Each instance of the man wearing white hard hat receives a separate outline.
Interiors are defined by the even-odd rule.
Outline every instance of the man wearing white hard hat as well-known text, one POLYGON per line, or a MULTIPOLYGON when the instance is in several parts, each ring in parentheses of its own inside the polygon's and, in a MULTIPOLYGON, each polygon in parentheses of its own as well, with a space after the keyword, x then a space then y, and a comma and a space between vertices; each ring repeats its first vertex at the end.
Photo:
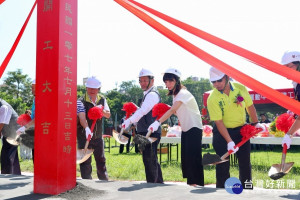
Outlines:
MULTIPOLYGON (((84 149, 85 143, 90 134, 91 138, 88 148, 90 149, 94 149, 94 152, 93 152, 96 163, 97 171, 97 175, 99 180, 108 180, 108 176, 106 166, 106 159, 104 153, 104 145, 102 137, 102 124, 103 120, 97 120, 95 126, 94 130, 92 133, 89 127, 91 127, 93 120, 88 118, 88 114, 89 110, 95 106, 103 106, 103 117, 108 118, 110 117, 110 110, 106 100, 104 96, 99 94, 101 86, 101 83, 98 78, 93 76, 88 78, 85 85, 86 87, 86 93, 81 97, 77 101, 77 112, 79 120, 79 123, 77 127, 77 141, 79 149, 84 149)), ((90 156, 86 161, 80 164, 80 169, 82 179, 92 179, 92 166, 91 164, 92 160, 90 156)))
POLYGON ((202 125, 201 114, 198 106, 194 96, 182 85, 180 79, 181 75, 180 71, 174 68, 168 68, 164 73, 163 80, 166 86, 169 91, 168 95, 173 95, 173 104, 171 108, 158 120, 154 122, 150 125, 148 129, 153 131, 157 130, 161 123, 167 120, 171 115, 176 114, 179 120, 182 131, 181 138, 181 158, 182 172, 183 178, 187 178, 187 184, 194 186, 204 186, 204 173, 202 163, 202 125))
MULTIPOLYGON (((282 57, 281 64, 283 65, 299 72, 300 70, 300 52, 296 51, 286 51, 282 57)), ((282 141, 282 146, 287 143, 287 147, 289 150, 292 140, 291 138, 295 132, 299 129, 300 129, 300 119, 298 116, 294 123, 285 135, 282 141)), ((300 101, 300 84, 294 81, 292 82, 295 94, 295 99, 298 101, 300 101)))
MULTIPOLYGON (((161 100, 160 96, 154 86, 154 75, 150 70, 146 69, 142 69, 139 74, 139 82, 140 86, 143 91, 143 98, 141 99, 139 104, 140 108, 129 118, 122 123, 122 128, 126 129, 132 124, 137 123, 137 134, 141 135, 146 136, 148 127, 151 123, 155 121, 155 119, 152 115, 152 110, 155 104, 159 103, 161 100)), ((158 164, 157 152, 157 148, 160 141, 161 135, 161 128, 159 128, 149 136, 158 139, 151 144, 147 144, 145 148, 142 152, 143 161, 145 168, 146 179, 148 183, 163 183, 162 171, 159 162, 158 164)))
MULTIPOLYGON (((239 83, 229 81, 229 76, 217 69, 212 67, 210 70, 210 80, 214 87, 213 91, 209 96, 207 102, 210 119, 214 121, 215 123, 213 130, 213 146, 216 152, 220 157, 230 150, 237 154, 236 155, 238 159, 239 169, 239 178, 245 190, 245 182, 252 180, 250 157, 251 146, 249 140, 239 148, 234 146, 242 140, 240 132, 242 126, 246 124, 246 109, 250 117, 252 125, 263 130, 265 129, 258 121, 256 110, 250 95, 245 86, 239 83)), ((225 181, 230 177, 230 162, 225 162, 220 164, 216 165, 216 188, 224 188, 225 181)))

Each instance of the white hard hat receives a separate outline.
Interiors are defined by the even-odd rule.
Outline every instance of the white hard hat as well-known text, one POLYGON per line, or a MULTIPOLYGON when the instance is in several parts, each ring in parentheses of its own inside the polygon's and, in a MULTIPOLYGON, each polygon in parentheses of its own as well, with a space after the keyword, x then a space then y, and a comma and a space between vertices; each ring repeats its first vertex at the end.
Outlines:
POLYGON ((154 75, 150 70, 146 69, 143 68, 140 72, 139 75, 139 79, 141 77, 150 76, 154 77, 154 75))
POLYGON ((225 75, 224 73, 213 67, 211 67, 210 70, 209 75, 210 73, 210 81, 216 81, 224 77, 225 75))
POLYGON ((181 72, 178 70, 174 68, 170 68, 168 69, 163 73, 168 73, 173 74, 179 77, 181 77, 181 72))
POLYGON ((35 79, 32 81, 32 85, 35 84, 36 84, 36 80, 35 79))
POLYGON ((282 57, 281 64, 284 65, 285 65, 292 62, 299 61, 300 61, 300 52, 294 51, 286 51, 282 57))
POLYGON ((96 89, 101 87, 101 83, 99 79, 98 79, 94 76, 90 77, 89 77, 86 82, 85 85, 86 87, 90 88, 94 88, 96 89))

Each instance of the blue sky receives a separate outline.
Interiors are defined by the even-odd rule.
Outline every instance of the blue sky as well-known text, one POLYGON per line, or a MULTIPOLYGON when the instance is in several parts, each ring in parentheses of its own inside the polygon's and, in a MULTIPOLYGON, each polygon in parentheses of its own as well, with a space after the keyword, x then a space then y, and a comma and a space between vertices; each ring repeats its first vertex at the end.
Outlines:
MULTIPOLYGON (((95 75, 101 79, 104 91, 111 90, 123 81, 136 80, 141 67, 150 68, 156 76, 156 85, 162 85, 162 73, 169 67, 175 67, 182 71, 183 78, 194 76, 208 78, 208 73, 210 66, 177 45, 153 29, 112 0, 78 0, 78 66, 77 83, 81 84, 84 77, 95 75)), ((299 0, 241 0, 184 0, 137 0, 141 3, 223 39, 275 61, 279 63, 284 50, 296 50, 300 51, 299 0)), ((165 22, 158 20, 178 34, 202 49, 261 82, 273 88, 286 88, 291 87, 291 81, 244 60, 238 56, 221 49, 165 22)), ((0 63, 5 58, 22 26, 35 0, 6 0, 0 7, 0 63)), ((6 77, 6 72, 20 68, 33 79, 35 75, 36 19, 36 10, 35 10, 16 51, 9 64, 2 78, 6 77)))

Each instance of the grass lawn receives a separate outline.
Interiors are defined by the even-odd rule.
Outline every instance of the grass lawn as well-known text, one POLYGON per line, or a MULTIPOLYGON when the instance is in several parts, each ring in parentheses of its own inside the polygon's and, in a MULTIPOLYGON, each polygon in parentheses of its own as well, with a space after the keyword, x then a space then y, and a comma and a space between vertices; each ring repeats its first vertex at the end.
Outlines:
MULTIPOLYGON (((300 146, 291 146, 287 154, 286 162, 295 162, 290 172, 282 178, 274 181, 268 177, 268 172, 272 164, 276 164, 281 162, 281 154, 282 148, 277 144, 272 151, 268 150, 254 150, 251 154, 252 172, 253 186, 274 189, 278 189, 282 188, 287 189, 300 189, 300 146)), ((129 154, 125 153, 119 154, 119 147, 113 147, 115 144, 113 137, 111 140, 111 153, 105 152, 108 173, 111 180, 132 180, 145 181, 145 173, 141 155, 134 152, 133 148, 129 154)), ((174 161, 170 163, 165 162, 161 164, 164 181, 173 181, 186 182, 186 179, 182 178, 180 163, 180 143, 179 146, 179 162, 174 161)), ((215 184, 215 166, 204 166, 204 172, 205 184, 215 184)), ((33 172, 33 167, 32 160, 24 160, 20 159, 21 170, 24 172, 33 172)), ((238 165, 233 165, 230 171, 232 177, 238 177, 238 165)), ((93 164, 93 172, 92 177, 97 179, 95 163, 93 159, 92 166, 93 164)), ((211 148, 207 149, 203 149, 203 154, 209 152, 214 154, 214 149, 211 148)), ((173 146, 172 155, 172 159, 176 159, 176 148, 173 146)), ((167 154, 162 154, 162 161, 167 161, 167 154)), ((79 167, 77 164, 77 176, 80 177, 79 167)))

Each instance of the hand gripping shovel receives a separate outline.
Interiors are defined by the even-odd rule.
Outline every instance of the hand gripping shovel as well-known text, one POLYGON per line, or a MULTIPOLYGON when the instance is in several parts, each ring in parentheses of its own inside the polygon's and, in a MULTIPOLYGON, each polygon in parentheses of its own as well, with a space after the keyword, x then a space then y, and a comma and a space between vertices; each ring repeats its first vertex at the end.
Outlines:
POLYGON ((273 164, 270 169, 268 173, 269 177, 274 180, 280 179, 281 178, 289 172, 292 167, 294 163, 294 162, 285 163, 286 156, 287 150, 287 146, 285 143, 282 152, 282 157, 281 164, 273 164))
POLYGON ((86 141, 84 149, 77 149, 77 156, 76 163, 79 164, 83 163, 84 162, 90 157, 94 150, 95 149, 87 149, 89 144, 89 142, 91 139, 91 135, 89 135, 86 141))
MULTIPOLYGON (((203 155, 202 164, 203 165, 214 165, 229 161, 229 159, 226 159, 227 157, 233 153, 233 152, 234 151, 230 150, 224 154, 221 158, 217 155, 216 154, 212 154, 208 153, 203 155)), ((234 148, 242 146, 247 140, 243 141, 241 141, 241 142, 234 146, 234 148)))
MULTIPOLYGON (((229 161, 226 159, 229 155, 233 153, 233 152, 234 151, 230 150, 221 157, 221 158, 217 155, 216 154, 212 154, 208 153, 203 155, 202 164, 203 165, 214 165, 229 161)), ((240 147, 252 137, 262 130, 259 128, 257 129, 256 129, 250 133, 244 138, 243 137, 242 141, 237 144, 234 148, 239 147, 240 147)))

